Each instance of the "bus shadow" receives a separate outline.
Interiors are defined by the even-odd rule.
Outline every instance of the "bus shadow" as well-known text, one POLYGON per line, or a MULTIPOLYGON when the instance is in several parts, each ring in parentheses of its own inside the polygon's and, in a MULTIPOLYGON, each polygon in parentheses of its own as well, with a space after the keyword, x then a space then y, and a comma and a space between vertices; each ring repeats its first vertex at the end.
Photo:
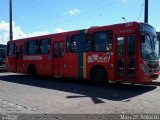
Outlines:
POLYGON ((66 96, 66 99, 74 99, 79 98, 88 97, 92 99, 93 103, 97 104, 102 103, 104 103, 105 102, 101 99, 116 101, 128 102, 131 101, 131 98, 135 97, 150 91, 154 90, 157 87, 155 86, 144 85, 140 85, 120 84, 120 85, 113 83, 111 83, 108 85, 107 86, 101 83, 94 83, 90 81, 80 80, 67 79, 45 78, 30 78, 29 76, 25 75, 8 75, 4 76, 0 76, 0 81, 5 81, 14 83, 27 85, 32 86, 49 89, 67 92, 74 93, 77 95, 70 96, 66 96))

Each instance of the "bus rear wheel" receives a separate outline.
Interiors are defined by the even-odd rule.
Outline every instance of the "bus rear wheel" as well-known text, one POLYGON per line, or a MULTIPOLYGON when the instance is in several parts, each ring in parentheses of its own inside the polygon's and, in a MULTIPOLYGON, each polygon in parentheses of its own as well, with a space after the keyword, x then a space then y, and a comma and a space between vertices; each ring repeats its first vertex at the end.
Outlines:
POLYGON ((96 81, 105 82, 103 83, 108 84, 109 83, 106 71, 101 68, 95 68, 97 69, 93 69, 91 72, 91 80, 96 81))
POLYGON ((33 65, 29 65, 28 70, 28 72, 29 76, 34 77, 36 76, 37 70, 36 72, 36 67, 33 65))

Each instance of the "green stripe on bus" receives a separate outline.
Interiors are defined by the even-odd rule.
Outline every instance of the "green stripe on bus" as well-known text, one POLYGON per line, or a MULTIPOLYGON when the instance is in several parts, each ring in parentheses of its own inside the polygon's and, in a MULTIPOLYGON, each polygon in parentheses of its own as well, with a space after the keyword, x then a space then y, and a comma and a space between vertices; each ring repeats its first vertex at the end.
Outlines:
MULTIPOLYGON (((78 53, 78 77, 79 79, 83 79, 83 53, 78 53)), ((84 34, 85 32, 85 28, 84 30, 80 30, 79 33, 80 34, 84 34)))

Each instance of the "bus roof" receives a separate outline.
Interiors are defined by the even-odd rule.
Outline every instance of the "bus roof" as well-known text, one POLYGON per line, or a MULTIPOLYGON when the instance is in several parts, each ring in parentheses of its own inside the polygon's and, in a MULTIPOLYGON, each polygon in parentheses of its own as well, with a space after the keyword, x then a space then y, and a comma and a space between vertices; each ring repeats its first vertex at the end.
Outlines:
MULTIPOLYGON (((100 26, 94 26, 87 29, 82 29, 82 30, 93 31, 97 29, 97 30, 106 29, 107 26, 107 29, 111 29, 112 30, 116 28, 116 29, 120 28, 124 28, 126 25, 127 24, 132 24, 132 26, 136 26, 142 23, 140 22, 125 22, 127 23, 122 23, 110 25, 100 26)), ((73 31, 69 31, 61 33, 57 33, 45 35, 38 36, 25 38, 15 40, 9 41, 7 42, 14 42, 24 40, 29 40, 38 39, 41 38, 39 39, 47 38, 48 36, 48 38, 52 37, 56 37, 64 35, 68 36, 74 34, 75 32, 75 34, 79 32, 81 30, 75 30, 73 31)))

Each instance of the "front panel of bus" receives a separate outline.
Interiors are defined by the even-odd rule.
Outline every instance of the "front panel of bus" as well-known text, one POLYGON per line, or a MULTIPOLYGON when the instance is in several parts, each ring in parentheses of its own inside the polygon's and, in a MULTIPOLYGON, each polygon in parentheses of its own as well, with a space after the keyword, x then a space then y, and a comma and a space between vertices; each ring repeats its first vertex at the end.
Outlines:
POLYGON ((140 59, 139 63, 140 71, 138 74, 139 78, 141 82, 144 82, 157 79, 159 75, 158 76, 159 68, 159 42, 157 38, 156 31, 153 27, 147 24, 142 23, 144 24, 140 24, 140 59))

